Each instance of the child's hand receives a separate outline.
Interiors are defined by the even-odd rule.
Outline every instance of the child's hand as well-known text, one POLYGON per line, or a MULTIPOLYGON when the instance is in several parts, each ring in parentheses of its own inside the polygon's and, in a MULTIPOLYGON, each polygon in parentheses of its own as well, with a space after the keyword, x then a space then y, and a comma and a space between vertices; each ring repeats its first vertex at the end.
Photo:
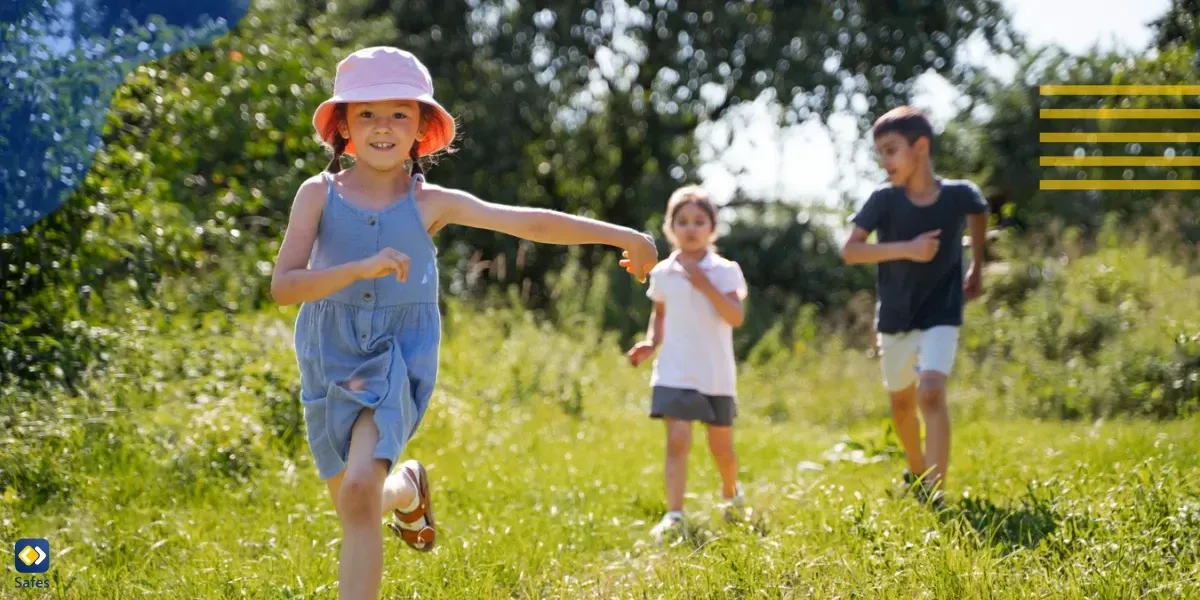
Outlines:
POLYGON ((969 269, 967 277, 964 283, 964 295, 967 301, 972 300, 978 297, 982 294, 982 270, 977 263, 972 263, 969 269))
POLYGON ((654 354, 656 347, 651 342, 643 341, 632 347, 626 354, 633 366, 637 367, 643 362, 654 354))
POLYGON ((674 260, 685 270, 685 276, 691 285, 699 291, 703 292, 713 290, 712 283, 707 274, 699 265, 697 260, 679 254, 674 260))
POLYGON ((696 286, 700 286, 709 281, 707 275, 696 260, 679 254, 675 259, 678 264, 682 267, 689 282, 696 286))
POLYGON ((637 278, 639 282, 645 283, 648 274, 658 261, 657 248, 652 237, 645 234, 639 233, 624 245, 623 259, 619 261, 620 265, 637 278))
POLYGON ((372 279, 381 277, 395 272, 397 280, 402 282, 406 281, 411 261, 410 257, 390 247, 381 250, 375 255, 367 259, 360 261, 360 279, 372 279))
POLYGON ((940 234, 940 228, 920 234, 910 242, 910 258, 917 262, 928 262, 932 260, 937 253, 940 243, 938 237, 940 234))

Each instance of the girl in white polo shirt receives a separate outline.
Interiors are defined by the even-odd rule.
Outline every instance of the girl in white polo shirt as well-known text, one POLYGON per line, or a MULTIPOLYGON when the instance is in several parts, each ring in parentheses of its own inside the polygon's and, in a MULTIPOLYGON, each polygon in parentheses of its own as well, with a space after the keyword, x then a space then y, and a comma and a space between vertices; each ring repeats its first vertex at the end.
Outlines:
POLYGON ((668 511, 651 533, 656 538, 682 530, 688 456, 692 439, 692 421, 706 423, 708 443, 722 477, 722 497, 728 519, 743 506, 732 436, 732 425, 736 413, 736 370, 732 342, 732 330, 744 322, 743 302, 747 295, 746 281, 738 264, 718 255, 713 247, 716 235, 716 209, 708 194, 697 185, 677 189, 669 199, 663 230, 675 251, 651 271, 647 295, 655 302, 648 329, 648 339, 635 345, 626 353, 635 368, 659 350, 652 376, 651 418, 665 419, 667 431, 665 477, 668 511))

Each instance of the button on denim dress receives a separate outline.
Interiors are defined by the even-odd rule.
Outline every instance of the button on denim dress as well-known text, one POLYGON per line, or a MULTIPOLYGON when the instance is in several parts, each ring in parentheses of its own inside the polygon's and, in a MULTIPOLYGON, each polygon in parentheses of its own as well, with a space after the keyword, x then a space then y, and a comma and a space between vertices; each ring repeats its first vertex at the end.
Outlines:
POLYGON ((310 269, 323 269, 367 258, 389 246, 411 258, 407 282, 396 281, 395 275, 359 280, 325 298, 302 304, 295 325, 294 344, 301 376, 301 396, 309 446, 322 481, 342 471, 346 467, 352 426, 361 410, 371 408, 380 436, 373 457, 389 460, 389 470, 394 467, 426 412, 436 381, 441 337, 441 319, 438 310, 437 250, 421 220, 415 201, 417 174, 405 196, 382 210, 369 210, 353 205, 341 196, 328 173, 326 200, 310 261, 310 269))

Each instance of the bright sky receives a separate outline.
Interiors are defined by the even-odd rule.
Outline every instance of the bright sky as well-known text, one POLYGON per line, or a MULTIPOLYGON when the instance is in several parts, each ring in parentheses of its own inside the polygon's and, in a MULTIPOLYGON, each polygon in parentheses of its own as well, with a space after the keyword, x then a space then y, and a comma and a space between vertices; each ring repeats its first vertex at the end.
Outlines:
POLYGON ((1082 52, 1097 43, 1105 47, 1112 47, 1115 38, 1117 45, 1135 49, 1144 47, 1149 43, 1151 32, 1145 24, 1166 12, 1170 4, 1170 0, 1006 0, 1017 29, 1029 37, 1031 42, 1039 44, 1057 42, 1073 52, 1082 52))
MULTIPOLYGON (((833 208, 839 207, 838 185, 849 192, 859 204, 882 179, 870 153, 854 147, 861 138, 854 124, 845 118, 831 117, 828 128, 809 123, 778 129, 770 117, 770 103, 763 100, 725 117, 727 122, 700 129, 697 135, 701 138, 703 167, 699 170, 705 186, 721 201, 730 198, 738 187, 749 197, 778 198, 833 208), (728 127, 739 133, 729 147, 710 147, 705 141, 724 137, 710 134, 728 127)), ((1005 0, 1013 17, 1014 25, 1034 45, 1057 43, 1072 52, 1084 52, 1092 46, 1146 48, 1152 33, 1146 24, 1166 11, 1171 0, 1005 0)), ((921 78, 913 102, 929 112, 937 125, 955 115, 954 103, 958 94, 942 77, 932 74, 921 78)), ((1013 66, 974 48, 968 54, 1005 76, 1012 75, 1013 66)))

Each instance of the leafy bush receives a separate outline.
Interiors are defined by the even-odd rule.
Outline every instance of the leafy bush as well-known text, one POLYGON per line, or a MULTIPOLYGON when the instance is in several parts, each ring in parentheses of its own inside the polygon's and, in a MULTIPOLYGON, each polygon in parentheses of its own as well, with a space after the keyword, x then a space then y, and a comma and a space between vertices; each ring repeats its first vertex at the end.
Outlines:
POLYGON ((1200 355, 1196 341, 1200 336, 1200 278, 1189 274, 1187 266, 1151 249, 1154 241, 1118 234, 1114 223, 1099 236, 1101 247, 1087 255, 1019 259, 1011 263, 1006 274, 988 282, 989 299, 968 307, 962 345, 972 383, 990 391, 1005 410, 1019 414, 1068 418, 1131 414, 1171 417, 1195 411, 1200 398, 1197 376, 1200 371, 1200 355))

